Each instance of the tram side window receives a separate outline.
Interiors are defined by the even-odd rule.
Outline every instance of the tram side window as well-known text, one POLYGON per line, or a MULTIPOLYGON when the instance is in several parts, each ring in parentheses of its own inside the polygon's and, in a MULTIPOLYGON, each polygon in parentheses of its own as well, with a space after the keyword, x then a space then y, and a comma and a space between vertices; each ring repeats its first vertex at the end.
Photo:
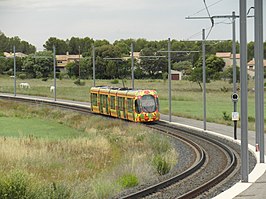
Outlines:
POLYGON ((132 104, 133 100, 131 99, 127 99, 127 106, 128 112, 132 113, 133 111, 133 102, 132 104))
POLYGON ((115 109, 115 96, 111 96, 111 109, 115 109))
POLYGON ((118 97, 118 110, 123 110, 123 98, 122 97, 118 97))
POLYGON ((135 100, 135 108, 137 113, 141 113, 140 102, 139 98, 138 100, 135 100))
POLYGON ((103 101, 104 107, 108 108, 108 96, 107 95, 103 95, 103 101))
POLYGON ((93 106, 97 106, 97 94, 92 94, 92 104, 93 106))
POLYGON ((101 108, 104 107, 103 100, 103 95, 100 94, 100 106, 101 108))

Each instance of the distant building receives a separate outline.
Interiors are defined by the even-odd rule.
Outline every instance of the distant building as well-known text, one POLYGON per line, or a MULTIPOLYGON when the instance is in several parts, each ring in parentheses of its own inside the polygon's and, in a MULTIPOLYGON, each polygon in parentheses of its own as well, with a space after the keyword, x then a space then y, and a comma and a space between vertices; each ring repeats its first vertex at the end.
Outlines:
MULTIPOLYGON (((230 52, 218 52, 217 51, 216 56, 222 58, 224 60, 225 64, 224 70, 229 67, 233 65, 233 54, 230 52)), ((240 64, 240 54, 236 54, 236 64, 239 68, 240 64)))
MULTIPOLYGON (((255 77, 255 60, 253 59, 247 63, 247 72, 248 74, 251 78, 255 77)), ((266 60, 263 60, 263 64, 265 70, 266 67, 266 60)))
MULTIPOLYGON (((14 53, 10 52, 11 53, 5 52, 4 51, 4 56, 7 58, 13 58, 14 57, 14 53)), ((26 54, 19 52, 17 52, 15 53, 16 57, 21 57, 19 58, 23 57, 26 57, 27 55, 26 54)))
MULTIPOLYGON (((133 52, 133 54, 134 58, 138 60, 139 58, 140 60, 140 52, 133 52)), ((131 56, 131 51, 130 53, 130 58, 131 56)))
POLYGON ((171 70, 171 80, 182 80, 182 74, 183 76, 182 72, 174 70, 171 70))
MULTIPOLYGON (((140 63, 140 52, 133 52, 133 56, 135 60, 136 59, 137 62, 140 63)), ((124 60, 128 60, 131 59, 131 51, 129 56, 123 57, 124 60)))
POLYGON ((68 51, 66 54, 67 55, 56 55, 57 68, 61 70, 65 70, 65 68, 67 64, 72 62, 79 61, 82 57, 82 55, 69 55, 68 51))

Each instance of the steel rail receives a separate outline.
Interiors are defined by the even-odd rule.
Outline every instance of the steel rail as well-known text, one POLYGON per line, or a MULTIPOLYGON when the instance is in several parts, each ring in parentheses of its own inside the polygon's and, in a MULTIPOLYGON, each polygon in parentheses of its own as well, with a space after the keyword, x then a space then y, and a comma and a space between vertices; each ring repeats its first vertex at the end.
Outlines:
MULTIPOLYGON (((201 138, 215 144, 225 151, 229 157, 229 163, 227 167, 219 174, 214 178, 210 180, 202 185, 180 196, 176 197, 176 198, 180 199, 193 198, 198 196, 204 192, 208 190, 216 185, 220 182, 224 180, 230 174, 234 171, 237 165, 237 161, 236 156, 234 150, 229 147, 223 143, 212 138, 202 135, 203 134, 193 133, 193 132, 182 129, 183 132, 186 132, 193 135, 194 136, 201 138)), ((158 123, 162 126, 165 126, 172 129, 177 130, 181 130, 176 126, 170 125, 164 122, 160 122, 158 123)))

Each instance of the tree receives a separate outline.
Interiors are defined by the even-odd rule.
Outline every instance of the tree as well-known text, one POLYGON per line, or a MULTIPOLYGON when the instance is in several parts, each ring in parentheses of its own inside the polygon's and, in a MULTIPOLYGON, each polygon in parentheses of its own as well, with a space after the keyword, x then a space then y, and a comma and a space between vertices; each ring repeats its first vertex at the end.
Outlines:
POLYGON ((92 77, 92 64, 91 57, 87 58, 82 58, 80 61, 80 71, 81 79, 89 79, 87 78, 92 77))
POLYGON ((27 54, 34 53, 36 51, 36 47, 32 45, 25 41, 23 41, 18 37, 16 36, 11 38, 7 37, 6 37, 4 33, 0 31, 0 52, 13 52, 13 47, 15 44, 16 48, 16 52, 21 52, 27 54))
POLYGON ((22 67, 22 71, 26 73, 27 77, 32 78, 47 78, 52 73, 53 69, 53 53, 50 51, 45 51, 41 52, 38 52, 34 54, 32 54, 28 56, 24 59, 22 67))
POLYGON ((106 40, 96 40, 95 42, 94 40, 94 45, 95 47, 99 47, 107 45, 110 45, 110 42, 106 40))
POLYGON ((9 45, 9 40, 8 39, 3 32, 0 31, 0 52, 6 52, 4 51, 10 52, 11 50, 10 46, 9 45), (9 48, 8 50, 6 49, 9 48))
MULTIPOLYGON (((161 78, 161 74, 166 71, 167 71, 167 59, 165 58, 155 58, 143 57, 140 62, 140 67, 146 75, 150 78, 161 78)), ((144 48, 141 52, 141 56, 156 56, 156 54, 152 48, 144 48)))
POLYGON ((55 46, 56 50, 56 54, 59 55, 66 54, 66 53, 68 50, 68 46, 66 42, 64 40, 58 39, 54 37, 50 37, 45 43, 43 46, 47 51, 53 51, 53 45, 55 46))
POLYGON ((78 64, 75 62, 69 62, 66 66, 68 76, 71 78, 77 78, 79 73, 78 64))
POLYGON ((125 56, 128 56, 130 54, 131 50, 131 42, 129 45, 126 41, 125 43, 125 40, 121 40, 119 41, 115 41, 113 45, 120 49, 121 53, 125 56))
MULTIPOLYGON (((192 72, 189 78, 189 82, 190 81, 194 82, 198 84, 202 92, 202 88, 201 84, 203 81, 203 77, 202 72, 203 74, 202 67, 195 67, 197 68, 193 68, 192 72)), ((206 74, 206 83, 209 83, 210 81, 209 77, 206 74)))
POLYGON ((104 45, 96 48, 96 66, 97 64, 96 73, 96 77, 99 78, 107 79, 114 78, 125 78, 130 72, 130 66, 131 66, 129 61, 123 60, 123 56, 122 51, 118 46, 110 45, 104 45), (118 58, 114 60, 109 60, 108 58, 118 58))
MULTIPOLYGON (((233 83, 233 66, 229 67, 223 72, 223 78, 228 79, 229 79, 229 83, 233 83)), ((236 67, 236 81, 239 82, 240 82, 240 68, 238 67, 236 67)))
POLYGON ((68 47, 69 47, 68 49, 70 54, 79 54, 79 49, 81 45, 81 39, 76 37, 71 37, 71 38, 68 42, 68 47))
POLYGON ((192 71, 192 63, 189 61, 182 61, 178 62, 175 62, 173 65, 173 69, 179 71, 183 71, 181 72, 185 75, 190 75, 192 71))
POLYGON ((147 46, 148 42, 146 39, 140 38, 139 40, 138 38, 134 44, 134 48, 135 50, 133 51, 139 52, 147 46))
POLYGON ((252 41, 248 43, 247 48, 247 52, 248 50, 247 55, 247 60, 249 61, 253 59, 254 57, 254 44, 256 44, 252 41))
MULTIPOLYGON (((219 76, 220 79, 220 74, 222 71, 225 64, 223 60, 222 59, 215 56, 215 55, 211 55, 207 57, 206 62, 206 83, 209 83, 211 79, 212 80, 216 80, 219 76)), ((202 88, 201 83, 203 82, 202 73, 203 73, 202 68, 202 57, 196 62, 195 67, 192 71, 191 75, 189 78, 190 81, 198 83, 202 91, 202 88)))
POLYGON ((215 80, 220 79, 219 73, 220 74, 222 72, 225 65, 225 63, 222 58, 220 58, 214 55, 211 55, 207 57, 206 62, 207 75, 211 77, 209 78, 215 80))

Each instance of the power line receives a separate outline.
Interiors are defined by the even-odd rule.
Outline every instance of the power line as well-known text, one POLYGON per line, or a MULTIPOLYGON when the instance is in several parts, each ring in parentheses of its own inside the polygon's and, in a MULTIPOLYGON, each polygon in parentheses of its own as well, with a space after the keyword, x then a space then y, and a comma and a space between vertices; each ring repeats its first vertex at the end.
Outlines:
MULTIPOLYGON (((203 9, 202 9, 198 11, 191 15, 189 16, 195 16, 197 14, 203 12, 201 11, 205 11, 206 8, 205 8, 203 9)), ((208 8, 209 8, 221 2, 222 1, 224 0, 220 0, 208 6, 208 8)))
POLYGON ((205 0, 203 0, 205 7, 206 10, 211 22, 211 27, 205 39, 207 39, 209 36, 214 26, 214 19, 212 18, 208 9, 208 7, 205 0))

